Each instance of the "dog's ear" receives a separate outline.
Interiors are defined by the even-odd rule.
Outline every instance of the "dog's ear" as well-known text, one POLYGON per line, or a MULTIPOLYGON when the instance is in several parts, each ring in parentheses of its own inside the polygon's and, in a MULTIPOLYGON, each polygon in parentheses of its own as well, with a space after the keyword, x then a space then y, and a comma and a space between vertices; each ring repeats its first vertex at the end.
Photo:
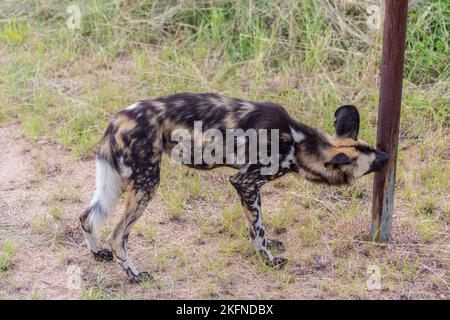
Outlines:
POLYGON ((338 153, 330 160, 325 163, 326 168, 327 167, 333 165, 343 165, 352 163, 351 159, 344 153, 338 153))
POLYGON ((335 130, 335 136, 342 138, 351 138, 356 141, 358 137, 360 121, 359 113, 356 107, 352 105, 344 105, 337 109, 334 114, 335 118, 334 124, 335 130))

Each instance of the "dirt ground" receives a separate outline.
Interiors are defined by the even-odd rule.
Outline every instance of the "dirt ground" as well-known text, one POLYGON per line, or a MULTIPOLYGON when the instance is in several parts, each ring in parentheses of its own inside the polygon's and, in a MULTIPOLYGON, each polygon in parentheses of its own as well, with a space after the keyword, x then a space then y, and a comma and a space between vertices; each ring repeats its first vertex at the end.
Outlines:
MULTIPOLYGON (((152 202, 130 237, 130 254, 137 266, 152 273, 156 280, 138 285, 128 283, 125 275, 117 263, 96 263, 88 251, 79 228, 77 217, 89 202, 93 188, 95 175, 93 158, 74 160, 70 152, 49 141, 31 141, 20 134, 20 125, 8 125, 0 129, 0 239, 12 244, 14 253, 7 269, 0 273, 0 299, 94 299, 235 298, 277 299, 338 298, 448 298, 448 243, 445 237, 427 247, 414 243, 412 236, 392 248, 382 249, 358 239, 367 227, 368 216, 352 222, 349 228, 356 229, 352 243, 330 247, 324 236, 319 236, 318 241, 323 241, 322 253, 312 255, 312 260, 298 258, 287 270, 275 271, 265 268, 245 241, 224 235, 222 230, 217 236, 206 227, 206 239, 195 216, 187 214, 180 219, 169 219, 165 213, 165 206, 159 194, 152 202), (371 261, 419 261, 423 258, 428 262, 419 263, 421 270, 404 270, 405 264, 386 271, 394 274, 385 276, 386 283, 380 292, 371 292, 366 289, 367 267, 371 261), (344 264, 334 262, 339 254, 346 256, 344 264), (71 285, 72 279, 76 283, 79 269, 81 284, 71 285)), ((291 233, 282 231, 277 237, 291 247, 291 254, 303 251, 291 233)), ((269 212, 280 204, 273 188, 264 193, 264 202, 269 212)), ((193 198, 189 206, 203 206, 202 211, 208 220, 215 208, 193 198)), ((224 174, 207 175, 210 184, 223 184, 224 174)), ((404 227, 396 227, 394 233, 405 232, 404 227)), ((232 205, 238 205, 237 197, 233 200, 232 205)), ((116 210, 121 210, 122 202, 116 210)))

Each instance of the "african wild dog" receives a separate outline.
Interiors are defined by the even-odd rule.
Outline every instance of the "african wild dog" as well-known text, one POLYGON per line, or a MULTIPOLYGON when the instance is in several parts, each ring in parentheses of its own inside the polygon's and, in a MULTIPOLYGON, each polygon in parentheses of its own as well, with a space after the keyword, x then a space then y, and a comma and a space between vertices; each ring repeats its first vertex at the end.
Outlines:
MULTIPOLYGON (((228 129, 265 129, 278 132, 277 171, 269 175, 261 173, 267 164, 257 163, 233 164, 204 162, 188 164, 194 168, 207 170, 219 166, 231 166, 239 171, 229 179, 239 196, 245 212, 250 240, 269 266, 284 266, 286 259, 273 256, 268 247, 274 247, 280 251, 284 249, 282 242, 267 239, 262 219, 260 189, 264 184, 289 172, 301 173, 308 181, 333 185, 350 185, 357 178, 374 171, 380 170, 389 159, 386 153, 375 149, 357 138, 359 130, 359 113, 353 105, 341 106, 335 113, 335 134, 331 136, 292 119, 282 106, 268 102, 252 102, 211 93, 202 94, 180 93, 150 100, 141 101, 128 107, 116 114, 108 126, 101 142, 96 162, 96 189, 90 205, 80 216, 81 225, 89 247, 96 259, 111 261, 115 256, 133 282, 149 277, 148 273, 138 271, 131 262, 127 250, 127 240, 132 227, 142 214, 158 188, 160 177, 160 166, 162 153, 170 154, 177 143, 170 136, 179 128, 193 131, 194 121, 202 121, 203 129, 216 129, 223 133, 228 129), (109 236, 111 251, 101 248, 98 243, 99 232, 113 210, 115 201, 126 190, 125 212, 109 236)), ((244 140, 243 146, 248 149, 248 141, 244 140)), ((273 143, 272 139, 267 139, 267 144, 273 143)))

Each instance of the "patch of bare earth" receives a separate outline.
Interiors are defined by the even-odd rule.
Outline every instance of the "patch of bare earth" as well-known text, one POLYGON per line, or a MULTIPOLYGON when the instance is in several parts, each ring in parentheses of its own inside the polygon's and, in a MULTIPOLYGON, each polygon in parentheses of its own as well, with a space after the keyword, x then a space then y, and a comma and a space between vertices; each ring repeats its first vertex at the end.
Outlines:
MULTIPOLYGON (((446 273, 448 269, 448 237, 428 244, 419 243, 414 236, 414 224, 410 229, 394 221, 394 243, 387 247, 379 247, 368 242, 368 204, 350 220, 333 218, 333 206, 339 205, 326 188, 322 197, 315 199, 323 216, 319 219, 308 215, 308 204, 294 203, 295 209, 288 228, 269 226, 269 234, 285 242, 291 263, 286 270, 270 270, 260 262, 245 237, 229 235, 214 204, 201 198, 188 199, 185 204, 186 209, 179 219, 171 219, 160 196, 156 196, 132 233, 129 243, 131 257, 139 268, 151 272, 156 280, 140 285, 130 284, 118 264, 95 262, 85 245, 78 223, 78 215, 88 204, 93 191, 95 172, 93 159, 75 160, 69 152, 48 141, 32 142, 21 136, 19 126, 11 125, 0 129, 0 239, 14 243, 14 255, 11 263, 0 278, 0 297, 4 299, 36 298, 41 299, 118 298, 144 299, 181 298, 239 298, 274 299, 331 298, 444 298, 448 292, 446 273), (367 290, 367 268, 371 265, 379 265, 382 271, 383 288, 379 291, 367 290), (82 273, 80 287, 76 285, 76 268, 82 273)), ((293 190, 289 178, 276 183, 264 190, 263 200, 268 220, 280 211, 282 196, 292 192, 294 201, 300 193, 306 194, 308 190, 293 190)), ((205 174, 205 181, 220 189, 225 182, 218 172, 205 174)), ((239 203, 237 197, 224 197, 219 211, 239 203)), ((397 213, 402 219, 410 214, 401 208, 397 213)), ((116 220, 122 208, 122 200, 117 209, 116 220)), ((352 200, 348 199, 341 205, 350 206, 352 200)), ((235 226, 244 225, 243 213, 241 219, 235 226)), ((365 203, 371 200, 363 195, 365 203)))

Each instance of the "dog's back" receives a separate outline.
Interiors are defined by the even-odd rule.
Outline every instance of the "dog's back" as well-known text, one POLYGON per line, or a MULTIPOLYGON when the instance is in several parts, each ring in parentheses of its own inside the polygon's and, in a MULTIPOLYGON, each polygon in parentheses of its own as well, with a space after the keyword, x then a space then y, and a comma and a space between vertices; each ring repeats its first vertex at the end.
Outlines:
MULTIPOLYGON (((270 130, 276 129, 279 138, 278 142, 281 148, 285 147, 291 143, 290 126, 299 126, 280 105, 269 102, 254 102, 228 97, 213 93, 196 94, 192 93, 180 93, 149 100, 143 100, 130 106, 119 112, 111 122, 105 134, 104 143, 111 143, 117 160, 123 158, 127 165, 127 155, 141 154, 145 159, 152 158, 156 161, 159 156, 159 149, 169 155, 179 143, 174 137, 177 130, 182 130, 189 133, 192 139, 191 144, 193 151, 195 143, 201 143, 203 151, 211 141, 204 139, 200 142, 194 142, 199 136, 197 131, 205 132, 213 130, 217 130, 224 138, 222 143, 226 143, 227 130, 241 130, 245 132, 250 129, 254 131, 258 137, 261 129, 265 129, 270 137, 270 130)), ((197 163, 192 152, 192 162, 187 165, 201 169, 209 169, 222 165, 240 167, 225 161, 213 164, 197 163)), ((313 130, 305 126, 304 130, 313 130)), ((236 145, 240 145, 240 141, 235 141, 236 145)))

